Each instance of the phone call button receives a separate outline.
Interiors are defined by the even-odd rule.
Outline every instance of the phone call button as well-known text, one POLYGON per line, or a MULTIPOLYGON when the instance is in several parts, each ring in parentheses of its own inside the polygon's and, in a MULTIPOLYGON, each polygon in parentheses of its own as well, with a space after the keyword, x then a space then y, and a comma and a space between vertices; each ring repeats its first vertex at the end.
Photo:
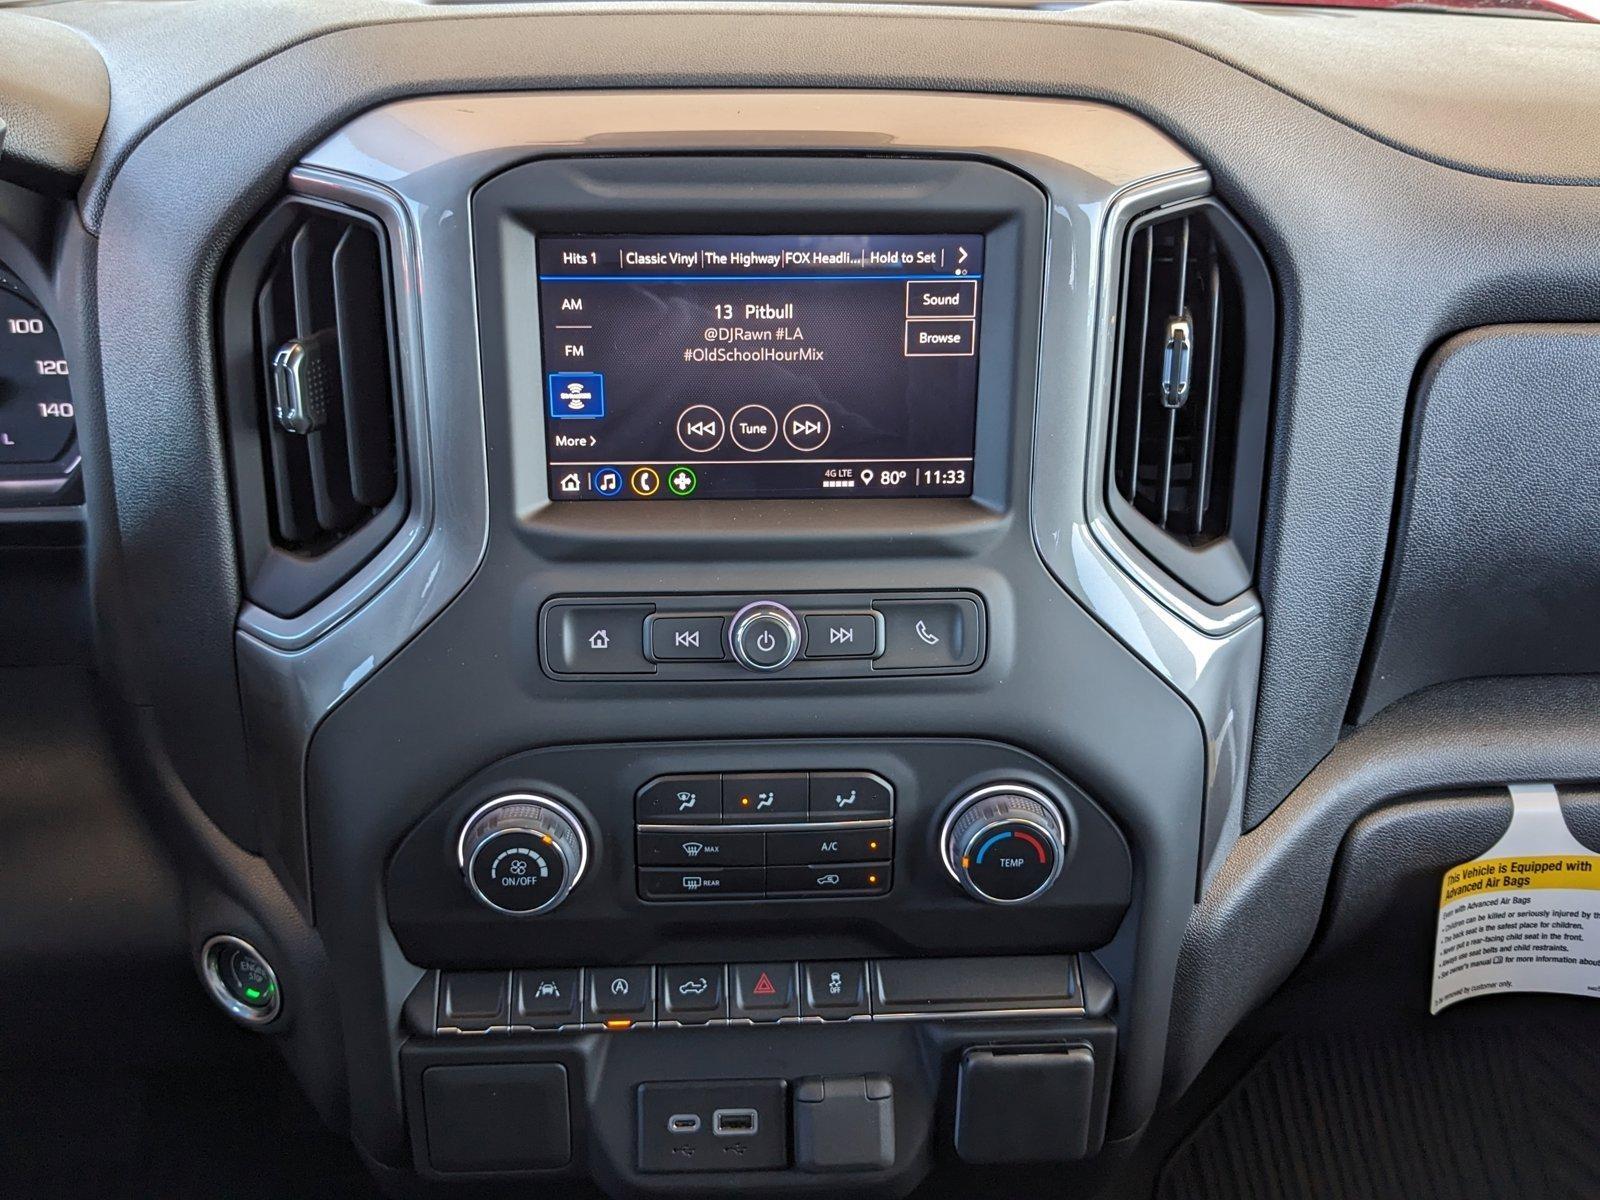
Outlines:
POLYGON ((978 660, 982 644, 981 614, 977 603, 972 600, 953 598, 897 601, 879 600, 873 605, 884 617, 884 652, 873 664, 875 670, 891 670, 956 668, 974 665, 978 660))

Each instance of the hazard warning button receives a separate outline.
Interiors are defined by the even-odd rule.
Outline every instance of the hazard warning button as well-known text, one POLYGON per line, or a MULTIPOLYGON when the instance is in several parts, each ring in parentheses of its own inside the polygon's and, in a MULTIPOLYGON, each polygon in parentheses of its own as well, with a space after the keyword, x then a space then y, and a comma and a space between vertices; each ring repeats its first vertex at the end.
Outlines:
POLYGON ((796 982, 796 965, 791 963, 738 964, 732 967, 733 981, 730 1017, 768 1023, 784 1017, 799 1016, 796 982))

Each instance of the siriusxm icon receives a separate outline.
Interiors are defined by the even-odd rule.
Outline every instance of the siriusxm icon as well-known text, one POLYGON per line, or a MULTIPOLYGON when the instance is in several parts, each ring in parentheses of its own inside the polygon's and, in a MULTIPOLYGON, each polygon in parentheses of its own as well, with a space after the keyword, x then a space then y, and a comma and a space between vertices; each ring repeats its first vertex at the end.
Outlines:
POLYGON ((591 372, 552 372, 548 378, 549 415, 554 419, 598 419, 605 415, 603 374, 591 372))

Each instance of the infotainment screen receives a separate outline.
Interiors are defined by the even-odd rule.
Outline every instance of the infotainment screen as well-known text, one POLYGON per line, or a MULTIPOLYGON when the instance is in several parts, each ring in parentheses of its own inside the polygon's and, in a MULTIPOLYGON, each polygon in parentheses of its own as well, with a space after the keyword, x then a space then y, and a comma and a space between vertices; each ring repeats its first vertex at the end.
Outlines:
POLYGON ((537 242, 545 421, 550 495, 556 500, 672 502, 692 498, 851 498, 972 495, 985 242, 981 235, 809 235, 544 237, 537 242))

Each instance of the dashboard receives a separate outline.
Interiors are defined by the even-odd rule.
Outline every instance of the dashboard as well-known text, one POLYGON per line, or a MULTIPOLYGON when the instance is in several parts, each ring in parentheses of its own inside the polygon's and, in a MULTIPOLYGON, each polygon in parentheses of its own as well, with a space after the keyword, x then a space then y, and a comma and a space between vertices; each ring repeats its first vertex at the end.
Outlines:
MULTIPOLYGON (((1220 1050, 1341 928, 1334 895, 1362 861, 1352 830, 1384 805, 1435 793, 1448 857, 1470 788, 1600 774, 1588 708, 1523 689, 1600 663, 1584 633, 1588 476, 1589 425, 1573 386, 1593 376, 1600 274, 1591 101, 1561 82, 1600 53, 1588 27, 1523 19, 1279 10, 1135 0, 1056 10, 912 5, 267 5, 251 31, 211 0, 168 14, 193 40, 175 55, 156 16, 88 0, 0 14, 63 73, 52 89, 26 55, 0 50, 0 71, 38 82, 41 109, 0 111, 0 607, 19 633, 0 661, 22 730, 36 696, 87 689, 76 716, 103 732, 119 784, 65 788, 138 810, 152 831, 149 877, 175 880, 165 929, 189 990, 281 1056, 316 1110, 391 1195, 552 1188, 573 1196, 1133 1194, 1220 1050), (1506 46, 1537 43, 1527 94, 1574 119, 1527 130, 1495 100, 1506 46), (1463 71, 1442 83, 1407 56, 1431 37, 1463 71)), ((1351 1012, 1407 1004, 1401 984, 1344 971, 1351 1012)))

